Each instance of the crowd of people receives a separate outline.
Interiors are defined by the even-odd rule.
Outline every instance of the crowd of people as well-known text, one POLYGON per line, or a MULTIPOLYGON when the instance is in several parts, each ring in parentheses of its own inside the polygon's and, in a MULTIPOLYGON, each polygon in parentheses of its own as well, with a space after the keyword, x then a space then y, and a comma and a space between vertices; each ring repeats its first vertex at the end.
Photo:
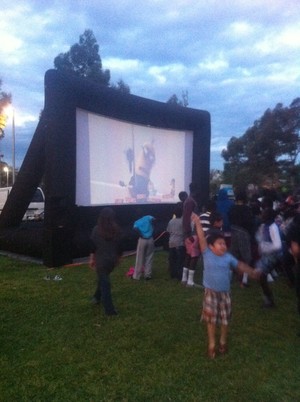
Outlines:
MULTIPOLYGON (((276 306, 271 284, 280 274, 286 276, 290 284, 296 291, 298 311, 300 315, 300 200, 290 195, 279 204, 267 194, 260 198, 256 197, 248 198, 246 192, 237 192, 234 201, 228 198, 226 189, 221 189, 216 199, 210 199, 201 212, 197 204, 197 186, 191 182, 188 195, 185 191, 179 192, 179 200, 174 209, 174 215, 167 225, 166 230, 169 235, 169 273, 171 278, 180 281, 183 286, 194 287, 194 276, 198 261, 202 260, 203 274, 202 284, 204 291, 201 320, 206 323, 208 339, 208 356, 213 359, 218 354, 228 353, 227 335, 229 322, 231 317, 231 303, 230 288, 235 277, 241 288, 248 288, 249 278, 260 282, 263 297, 262 308, 272 308, 276 306), (221 326, 218 347, 216 343, 217 326, 221 326)), ((112 301, 109 276, 121 255, 119 239, 120 232, 111 208, 104 208, 101 212, 98 222, 92 233, 92 245, 90 264, 97 271, 98 285, 92 301, 96 304, 102 302, 106 315, 117 315, 112 301)), ((154 216, 147 215, 141 217, 134 222, 134 227, 139 233, 134 271, 132 276, 132 280, 140 280, 143 275, 145 280, 152 279, 152 264, 154 252, 153 228, 154 216)))

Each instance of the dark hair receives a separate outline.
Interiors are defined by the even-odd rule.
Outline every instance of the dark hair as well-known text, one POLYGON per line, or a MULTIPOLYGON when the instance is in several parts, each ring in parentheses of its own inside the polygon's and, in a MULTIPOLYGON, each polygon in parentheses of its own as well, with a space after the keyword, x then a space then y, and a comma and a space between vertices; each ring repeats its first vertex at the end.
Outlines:
POLYGON ((241 191, 237 193, 235 199, 236 201, 240 201, 244 203, 247 203, 247 195, 245 191, 241 191))
POLYGON ((272 208, 268 207, 269 208, 264 208, 261 215, 261 219, 262 223, 268 224, 269 225, 273 223, 275 219, 276 213, 272 208))
POLYGON ((120 232, 120 229, 115 219, 115 213, 112 208, 108 207, 106 207, 101 210, 97 223, 98 229, 100 236, 107 240, 110 240, 115 239, 119 236, 120 232))
POLYGON ((179 203, 177 203, 174 209, 174 214, 176 217, 177 218, 181 218, 183 213, 183 205, 180 201, 179 203))
POLYGON ((208 245, 212 245, 214 244, 216 240, 221 239, 225 240, 224 234, 221 231, 217 230, 211 230, 206 238, 206 240, 208 245))
POLYGON ((265 196, 262 198, 261 205, 262 209, 271 208, 273 208, 273 201, 271 197, 265 196))
POLYGON ((219 221, 223 220, 223 216, 218 212, 214 212, 212 213, 211 214, 209 220, 211 225, 212 225, 216 222, 220 222, 219 221))
POLYGON ((188 193, 186 191, 183 191, 179 192, 178 196, 181 202, 184 202, 188 196, 188 193))
POLYGON ((217 207, 216 202, 217 201, 210 199, 212 200, 209 200, 206 204, 206 211, 215 212, 217 207))

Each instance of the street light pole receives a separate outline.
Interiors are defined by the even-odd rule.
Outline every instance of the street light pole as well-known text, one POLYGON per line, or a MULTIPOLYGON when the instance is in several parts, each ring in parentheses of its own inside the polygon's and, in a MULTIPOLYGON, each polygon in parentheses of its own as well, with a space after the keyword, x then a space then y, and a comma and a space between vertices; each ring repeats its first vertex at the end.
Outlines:
POLYGON ((8 181, 9 169, 6 165, 3 169, 5 173, 6 172, 7 185, 6 185, 8 188, 8 181))
POLYGON ((0 187, 2 187, 2 168, 1 170, 2 164, 2 158, 5 156, 2 154, 0 154, 0 187))
POLYGON ((12 186, 15 182, 15 115, 14 108, 12 108, 12 186))
POLYGON ((6 108, 8 113, 10 114, 11 112, 12 120, 12 185, 14 184, 15 180, 15 139, 15 111, 13 106, 11 105, 13 104, 9 104, 6 108))

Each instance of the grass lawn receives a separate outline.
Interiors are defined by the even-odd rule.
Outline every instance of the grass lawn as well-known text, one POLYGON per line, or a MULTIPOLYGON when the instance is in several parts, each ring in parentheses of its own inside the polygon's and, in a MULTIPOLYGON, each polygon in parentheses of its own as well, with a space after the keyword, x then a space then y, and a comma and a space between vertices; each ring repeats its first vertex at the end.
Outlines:
MULTIPOLYGON (((249 289, 240 289, 235 281, 232 288, 233 306, 233 319, 230 327, 229 354, 211 361, 206 358, 206 334, 204 326, 199 319, 203 291, 199 288, 184 288, 178 282, 169 279, 167 268, 167 252, 161 250, 155 254, 153 280, 136 282, 127 278, 125 274, 134 263, 134 257, 126 257, 112 275, 113 297, 119 316, 106 318, 100 306, 91 306, 90 300, 96 285, 95 273, 85 265, 48 270, 44 266, 0 256, 1 299, 0 366, 0 401, 95 401, 197 401, 201 402, 224 401, 295 402, 300 401, 300 338, 296 335, 300 330, 300 320, 297 314, 294 291, 288 287, 285 278, 281 278, 272 284, 278 308, 264 311, 260 306, 262 300, 259 285, 252 281, 249 289), (43 279, 47 274, 53 277, 59 273, 63 281, 47 281, 43 279)), ((201 271, 199 266, 195 280, 200 283, 201 271)))

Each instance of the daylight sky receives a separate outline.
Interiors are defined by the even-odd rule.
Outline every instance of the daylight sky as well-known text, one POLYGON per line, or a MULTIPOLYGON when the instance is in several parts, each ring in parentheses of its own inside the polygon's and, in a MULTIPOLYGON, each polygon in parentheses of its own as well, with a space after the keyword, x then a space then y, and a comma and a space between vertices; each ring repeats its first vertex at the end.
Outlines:
MULTIPOLYGON (((35 130, 40 112, 44 106, 44 73, 53 67, 53 60, 60 53, 67 52, 71 46, 79 41, 79 36, 87 29, 92 29, 99 45, 103 68, 111 71, 111 83, 122 79, 130 88, 132 94, 165 102, 175 93, 180 97, 183 91, 188 91, 189 107, 210 111, 212 128, 211 149, 211 169, 223 169, 223 160, 220 153, 232 136, 240 137, 267 108, 274 108, 278 102, 288 106, 300 93, 300 0, 109 0, 40 0, 14 1, 0 0, 1 10, 0 39, 0 77, 2 81, 2 90, 12 94, 16 126, 16 166, 20 167, 35 130)), ((5 137, 0 143, 0 154, 4 154, 3 160, 12 164, 12 145, 10 122, 5 137)))

